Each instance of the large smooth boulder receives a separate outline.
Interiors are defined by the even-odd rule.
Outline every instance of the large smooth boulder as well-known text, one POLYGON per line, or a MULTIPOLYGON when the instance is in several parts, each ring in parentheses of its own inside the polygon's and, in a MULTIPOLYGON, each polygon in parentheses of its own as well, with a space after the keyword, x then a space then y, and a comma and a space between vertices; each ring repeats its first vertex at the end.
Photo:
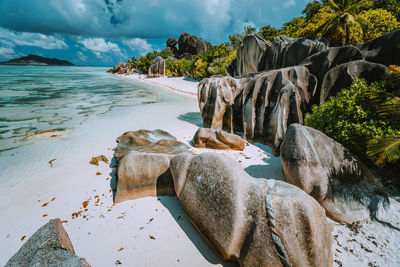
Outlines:
POLYGON ((175 190, 179 199, 191 222, 207 242, 222 259, 236 261, 242 266, 332 266, 332 245, 331 226, 327 221, 324 210, 314 199, 296 187, 280 181, 252 178, 235 162, 228 157, 221 154, 205 153, 195 156, 185 153, 174 157, 171 161, 171 171, 174 181, 175 190))
POLYGON ((345 223, 349 223, 369 217, 368 208, 378 208, 370 205, 377 205, 379 201, 384 200, 383 196, 376 195, 380 190, 380 184, 372 172, 354 155, 347 149, 339 143, 330 138, 318 130, 298 124, 293 124, 288 127, 281 149, 282 168, 287 182, 297 186, 312 196, 325 208, 327 215, 334 220, 345 223))
POLYGON ((320 104, 320 96, 319 92, 322 85, 323 80, 328 71, 337 66, 345 63, 357 60, 362 60, 363 56, 360 50, 356 46, 348 45, 350 46, 335 47, 331 47, 327 49, 313 55, 305 59, 301 64, 304 64, 313 75, 317 78, 318 82, 317 90, 314 99, 313 104, 320 104))
POLYGON ((68 235, 61 223, 60 219, 57 218, 46 224, 36 231, 6 264, 5 267, 13 267, 17 266, 21 267, 46 266, 75 267, 90 267, 86 260, 76 255, 68 235))
POLYGON ((153 64, 149 67, 147 76, 148 78, 163 77, 165 76, 165 60, 160 56, 158 56, 153 62, 153 64))
POLYGON ((139 153, 132 151, 127 154, 119 163, 118 168, 118 181, 114 201, 116 203, 122 202, 128 200, 132 200, 149 196, 154 196, 164 195, 173 196, 175 193, 172 178, 169 169, 170 159, 174 156, 166 154, 146 153, 139 153))
POLYGON ((199 128, 196 132, 193 138, 192 143, 194 147, 199 148, 209 148, 221 150, 244 150, 245 146, 245 141, 239 136, 235 134, 231 134, 220 130, 216 130, 208 128, 199 128))
POLYGON ((255 35, 249 35, 244 38, 243 42, 237 51, 237 56, 230 66, 227 67, 227 73, 232 76, 239 77, 254 73, 279 69, 298 65, 308 57, 319 52, 327 49, 328 42, 325 38, 319 37, 308 37, 294 38, 283 36, 275 37, 270 43, 255 35))
POLYGON ((172 157, 180 153, 188 151, 188 146, 176 140, 176 138, 167 132, 160 130, 149 131, 149 130, 128 131, 116 139, 117 145, 114 155, 118 163, 117 174, 117 185, 114 200, 115 203, 150 196, 166 195, 170 196, 175 194, 172 178, 169 169, 169 162, 172 157))
POLYGON ((129 131, 124 133, 116 139, 117 145, 114 155, 117 161, 121 160, 127 153, 131 151, 147 153, 158 153, 169 154, 173 155, 181 153, 187 151, 188 146, 180 142, 172 135, 165 131, 158 129, 152 131, 148 130, 141 129, 136 131, 129 131))
POLYGON ((231 65, 227 67, 227 71, 230 75, 235 77, 242 76, 252 73, 256 73, 264 69, 264 64, 263 57, 267 47, 270 48, 271 44, 256 35, 248 35, 245 36, 241 45, 237 50, 237 55, 231 65))
POLYGON ((322 103, 330 96, 336 95, 341 89, 348 88, 353 82, 357 78, 363 78, 369 83, 381 80, 388 71, 384 65, 370 62, 363 60, 356 60, 336 66, 327 72, 322 82, 320 93, 320 97, 319 102, 322 103))
POLYGON ((321 37, 307 37, 293 38, 285 36, 280 36, 273 39, 270 47, 264 54, 264 67, 261 69, 265 71, 294 66, 300 65, 300 63, 308 57, 321 51, 325 51, 328 46, 328 42, 325 38, 321 37))
POLYGON ((195 36, 191 35, 186 32, 183 32, 178 41, 178 52, 179 56, 177 57, 180 57, 186 53, 193 55, 196 55, 200 53, 208 50, 212 48, 212 47, 211 43, 207 42, 202 39, 195 36))
POLYGON ((175 56, 178 56, 178 49, 176 47, 177 42, 178 44, 178 40, 174 38, 169 38, 166 42, 166 44, 167 48, 168 48, 172 51, 175 56))
MULTIPOLYGON (((198 95, 198 103, 203 122, 204 127, 209 128, 218 129, 222 128, 224 122, 232 119, 233 113, 232 107, 236 98, 241 92, 243 90, 244 84, 249 80, 246 78, 242 79, 238 79, 230 77, 217 76, 213 76, 203 80, 199 83, 197 97, 198 95)), ((234 130, 229 128, 228 132, 232 132, 234 130)), ((227 122, 231 127, 233 123, 227 122)))
POLYGON ((374 39, 361 46, 361 49, 364 55, 365 60, 385 65, 385 66, 394 65, 400 65, 400 30, 396 30, 374 39))
POLYGON ((245 140, 260 142, 271 146, 275 155, 279 155, 279 148, 284 136, 287 127, 292 123, 303 123, 304 113, 311 108, 311 100, 316 91, 317 83, 315 76, 311 74, 305 66, 295 66, 262 73, 246 78, 218 77, 212 77, 208 79, 204 79, 199 86, 199 104, 204 126, 208 128, 218 129, 222 128, 230 133, 237 132, 243 132, 243 136, 245 140))

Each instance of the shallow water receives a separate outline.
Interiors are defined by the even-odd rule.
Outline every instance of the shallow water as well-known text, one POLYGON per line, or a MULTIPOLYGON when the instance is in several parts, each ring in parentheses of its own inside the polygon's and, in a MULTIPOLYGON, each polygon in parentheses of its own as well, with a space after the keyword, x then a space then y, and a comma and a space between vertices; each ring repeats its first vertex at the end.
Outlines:
POLYGON ((126 107, 141 106, 169 101, 173 96, 148 85, 123 79, 113 75, 106 73, 107 68, 101 67, 76 67, 40 66, 0 66, 0 153, 24 145, 32 141, 23 140, 26 135, 41 130, 54 129, 69 132, 77 126, 98 118, 108 113, 113 109, 120 107, 126 107))

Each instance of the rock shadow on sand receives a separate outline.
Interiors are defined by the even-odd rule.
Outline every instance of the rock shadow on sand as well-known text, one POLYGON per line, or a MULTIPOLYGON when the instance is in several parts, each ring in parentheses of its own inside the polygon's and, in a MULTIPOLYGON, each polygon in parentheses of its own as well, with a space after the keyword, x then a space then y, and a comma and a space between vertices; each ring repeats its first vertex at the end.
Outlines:
POLYGON ((190 123, 197 126, 198 127, 203 127, 203 121, 200 112, 187 112, 189 113, 182 114, 178 116, 178 120, 179 119, 186 122, 190 123))

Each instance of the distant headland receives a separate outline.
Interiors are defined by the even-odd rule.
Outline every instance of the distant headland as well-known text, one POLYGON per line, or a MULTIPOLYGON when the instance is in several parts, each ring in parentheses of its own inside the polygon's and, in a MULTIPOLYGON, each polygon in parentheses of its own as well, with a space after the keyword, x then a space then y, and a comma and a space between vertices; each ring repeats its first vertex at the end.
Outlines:
POLYGON ((71 66, 75 65, 69 62, 70 61, 55 59, 57 58, 48 58, 34 55, 30 54, 30 55, 10 60, 6 62, 1 62, 0 65, 31 65, 48 66, 46 65, 55 66, 71 66))

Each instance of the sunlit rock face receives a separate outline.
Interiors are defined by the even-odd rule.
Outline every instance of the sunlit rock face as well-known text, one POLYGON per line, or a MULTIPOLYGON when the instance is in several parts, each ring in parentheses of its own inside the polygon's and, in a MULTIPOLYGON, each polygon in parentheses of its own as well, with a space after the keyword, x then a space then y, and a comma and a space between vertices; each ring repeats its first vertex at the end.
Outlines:
POLYGON ((176 138, 167 132, 160 130, 148 131, 150 130, 140 130, 127 132, 117 138, 117 147, 114 155, 118 165, 117 180, 117 187, 114 200, 116 203, 131 199, 135 199, 148 196, 167 195, 175 195, 172 179, 169 169, 169 165, 170 159, 175 155, 187 151, 188 147, 184 144, 176 140, 176 138))
POLYGON ((216 129, 221 128, 229 132, 242 132, 245 139, 252 141, 258 141, 273 147, 275 156, 279 154, 279 147, 283 139, 284 134, 288 125, 292 123, 303 123, 304 114, 310 107, 311 100, 316 91, 317 83, 315 76, 311 74, 305 66, 297 66, 265 72, 249 77, 242 78, 222 77, 213 77, 203 80, 199 85, 198 98, 199 96, 199 105, 205 127, 210 127, 216 129))
POLYGON ((231 134, 220 130, 215 130, 208 128, 199 128, 195 134, 192 141, 192 145, 197 148, 209 148, 221 150, 244 150, 245 146, 245 141, 239 136, 235 134, 231 134))
POLYGON ((7 263, 5 266, 9 267, 20 266, 51 266, 90 267, 86 260, 76 255, 70 239, 59 218, 57 218, 44 225, 35 232, 7 263))
POLYGON ((287 182, 297 186, 315 198, 325 209, 328 217, 340 222, 349 223, 370 217, 369 210, 375 212, 380 202, 385 201, 385 195, 380 193, 382 187, 372 172, 354 155, 347 149, 339 143, 333 140, 318 130, 298 124, 292 124, 287 130, 281 148, 282 167, 287 182))
POLYGON ((153 62, 153 64, 149 67, 147 77, 149 78, 164 77, 165 75, 165 60, 160 56, 158 56, 153 62))
POLYGON ((236 261, 242 266, 332 266, 332 244, 331 225, 327 222, 324 209, 314 199, 298 188, 284 182, 250 177, 240 165, 228 157, 220 154, 212 153, 204 153, 194 156, 187 153, 183 153, 173 158, 170 166, 176 193, 191 222, 207 242, 222 259, 236 261))

